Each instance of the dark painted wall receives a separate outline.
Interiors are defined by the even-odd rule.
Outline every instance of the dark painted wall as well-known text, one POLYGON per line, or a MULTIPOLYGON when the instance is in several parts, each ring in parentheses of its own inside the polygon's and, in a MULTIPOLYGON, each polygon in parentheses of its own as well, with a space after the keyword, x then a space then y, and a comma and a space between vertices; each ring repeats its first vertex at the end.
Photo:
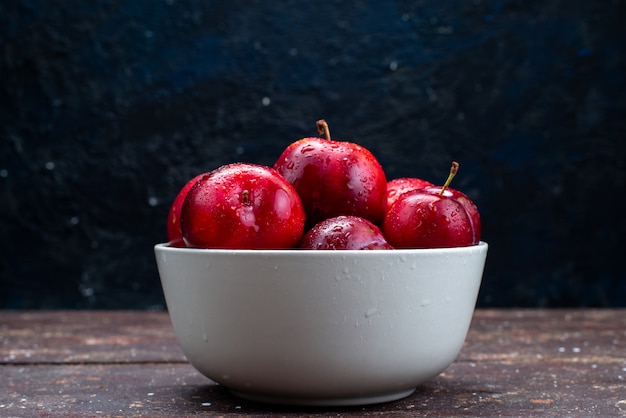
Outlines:
POLYGON ((151 246, 165 240, 165 217, 175 193, 191 176, 235 160, 271 164, 289 142, 315 133, 315 120, 325 117, 335 138, 360 142, 377 154, 389 177, 418 176, 441 184, 453 159, 462 164, 453 186, 471 195, 482 211, 485 239, 491 246, 479 302, 480 306, 626 306, 626 266, 623 260, 626 219, 619 197, 625 190, 626 60, 626 2, 581 0, 506 1, 502 0, 447 1, 265 2, 237 1, 129 0, 125 1, 11 0, 0 3, 0 308, 162 308, 164 304, 151 246))

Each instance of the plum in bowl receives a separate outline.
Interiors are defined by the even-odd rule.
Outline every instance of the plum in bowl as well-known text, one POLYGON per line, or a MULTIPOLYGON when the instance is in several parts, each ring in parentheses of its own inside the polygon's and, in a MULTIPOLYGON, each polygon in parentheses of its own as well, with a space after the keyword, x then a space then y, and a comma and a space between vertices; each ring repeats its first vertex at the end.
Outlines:
POLYGON ((178 248, 163 244, 155 245, 155 255, 168 310, 179 345, 189 361, 199 372, 242 398, 270 403, 325 406, 372 404, 400 399, 413 393, 417 386, 441 373, 454 361, 464 342, 474 310, 485 264, 488 246, 484 241, 476 245, 451 248, 359 251, 355 250, 223 250, 178 248))

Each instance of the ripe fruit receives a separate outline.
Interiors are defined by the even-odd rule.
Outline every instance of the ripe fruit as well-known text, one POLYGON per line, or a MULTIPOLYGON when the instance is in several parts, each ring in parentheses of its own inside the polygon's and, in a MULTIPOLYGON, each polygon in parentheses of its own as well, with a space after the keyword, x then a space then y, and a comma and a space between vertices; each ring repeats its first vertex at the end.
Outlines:
POLYGON ((416 190, 426 187, 430 186, 434 186, 434 184, 428 181, 419 178, 407 177, 397 178, 392 180, 387 183, 387 206, 389 209, 401 195, 409 191, 416 190))
POLYGON ((183 237, 187 246, 205 248, 251 249, 269 249, 292 248, 300 241, 304 230, 305 215, 300 198, 291 184, 272 168, 260 165, 243 163, 234 163, 219 168, 201 177, 189 191, 183 203, 181 214, 181 224, 183 237))
POLYGON ((380 163, 369 150, 355 143, 331 140, 328 126, 324 120, 317 121, 318 133, 325 134, 326 139, 315 137, 307 137, 294 142, 287 147, 275 163, 273 167, 293 185, 301 197, 307 217, 307 225, 312 225, 325 219, 341 215, 352 215, 362 217, 378 224, 382 221, 387 208, 386 178, 380 163))
POLYGON ((456 199, 452 193, 445 193, 447 188, 458 169, 458 163, 453 162, 448 179, 443 187, 429 187, 408 192, 400 196, 386 214, 383 224, 383 232, 389 243, 396 248, 435 248, 467 246, 477 244, 480 237, 476 236, 472 221, 463 203, 456 199))
MULTIPOLYGON (((461 204, 469 216, 473 232, 473 243, 477 244, 480 240, 482 232, 482 228, 481 221, 478 209, 474 202, 465 194, 458 190, 447 187, 443 192, 443 196, 451 198, 461 204)), ((431 186, 422 189, 425 191, 432 194, 437 194, 441 193, 441 187, 431 186)))
POLYGON ((379 228, 369 221, 363 218, 355 216, 338 216, 321 221, 305 234, 302 240, 300 247, 305 249, 320 250, 368 250, 383 249, 388 250, 393 248, 385 239, 379 228))
POLYGON ((200 174, 188 181, 180 190, 176 196, 170 208, 167 219, 166 230, 168 239, 170 246, 181 247, 185 246, 183 239, 180 223, 180 216, 183 203, 189 191, 204 174, 200 174))

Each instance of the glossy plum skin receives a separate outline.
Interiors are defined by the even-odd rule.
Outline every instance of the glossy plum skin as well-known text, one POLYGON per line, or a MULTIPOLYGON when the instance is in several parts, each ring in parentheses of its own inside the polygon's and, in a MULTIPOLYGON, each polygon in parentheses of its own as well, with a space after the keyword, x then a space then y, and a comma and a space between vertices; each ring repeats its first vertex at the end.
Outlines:
POLYGON ((309 227, 325 219, 341 215, 350 215, 362 217, 376 224, 380 224, 387 209, 386 180, 384 172, 379 162, 369 150, 355 143, 331 140, 314 137, 299 139, 288 146, 274 164, 274 168, 292 184, 298 192, 303 202, 309 227))
POLYGON ((391 250, 393 248, 386 240, 379 228, 371 222, 363 218, 355 216, 338 216, 321 221, 306 233, 300 244, 300 248, 312 250, 391 250))
MULTIPOLYGON (((453 199, 460 203, 464 208, 469 216, 471 222, 473 233, 473 241, 475 244, 479 242, 482 234, 482 228, 480 216, 478 209, 474 202, 465 194, 458 190, 447 187, 444 191, 443 195, 453 199)), ((424 187, 424 191, 433 194, 439 194, 441 190, 441 187, 433 186, 424 187)))
POLYGON ((185 184, 180 190, 176 196, 170 208, 167 219, 166 230, 167 235, 170 246, 180 247, 184 247, 185 245, 182 234, 180 222, 180 217, 183 203, 189 191, 195 184, 195 183, 207 173, 203 173, 194 177, 185 184))
POLYGON ((414 190, 418 190, 430 186, 434 186, 434 184, 428 181, 419 178, 411 177, 401 177, 403 178, 398 178, 388 181, 387 186, 387 206, 389 209, 401 195, 405 193, 414 190))
POLYGON ((470 218, 462 204, 449 197, 430 193, 420 189, 403 194, 388 211, 384 220, 382 230, 389 243, 396 248, 440 248, 469 246, 475 244, 470 218))
POLYGON ((304 233, 305 216, 301 200, 292 185, 272 168, 260 165, 243 163, 234 163, 219 168, 200 178, 187 194, 182 207, 181 216, 181 225, 183 237, 187 246, 201 248, 246 249, 283 249, 295 247, 304 233))

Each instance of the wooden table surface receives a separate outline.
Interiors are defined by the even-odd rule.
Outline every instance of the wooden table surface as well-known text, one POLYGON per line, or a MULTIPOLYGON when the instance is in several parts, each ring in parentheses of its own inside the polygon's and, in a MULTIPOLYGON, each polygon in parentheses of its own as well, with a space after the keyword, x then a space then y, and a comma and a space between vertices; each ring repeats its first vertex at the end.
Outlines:
POLYGON ((418 388, 412 396, 398 401, 364 407, 314 408, 272 406, 241 400, 201 375, 187 363, 176 342, 168 315, 164 312, 110 311, 0 311, 0 417, 39 417, 137 416, 156 417, 215 416, 326 416, 330 417, 369 416, 407 416, 452 417, 456 416, 519 417, 525 416, 576 417, 626 417, 626 310, 479 310, 475 313, 467 340, 457 359, 444 373, 418 388))

